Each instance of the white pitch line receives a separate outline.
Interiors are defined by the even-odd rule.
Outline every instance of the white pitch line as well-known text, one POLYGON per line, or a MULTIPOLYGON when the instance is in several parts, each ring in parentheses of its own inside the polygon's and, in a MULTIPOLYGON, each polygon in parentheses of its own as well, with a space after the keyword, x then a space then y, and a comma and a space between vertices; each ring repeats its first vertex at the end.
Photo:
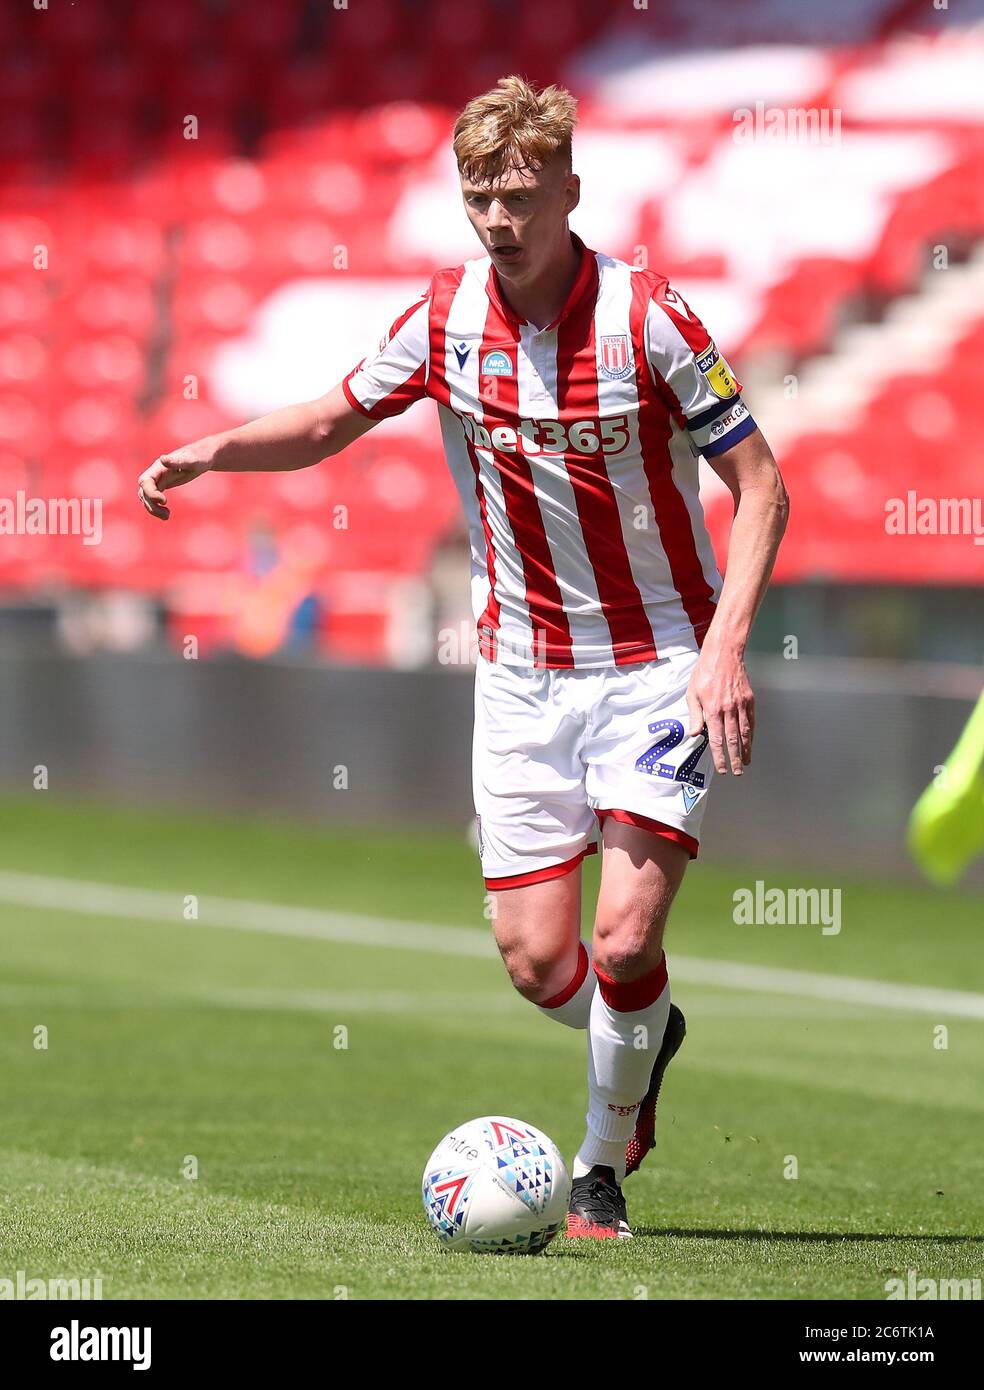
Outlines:
POLYGON ((0 1007, 22 1007, 40 1002, 77 1009, 164 1009, 203 1005, 245 1010, 304 1012, 335 1014, 368 1013, 419 1014, 457 1018, 517 1013, 526 1017, 520 997, 506 989, 449 996, 445 993, 386 990, 375 991, 357 990, 349 991, 231 988, 179 988, 139 992, 130 986, 100 994, 87 984, 50 986, 38 981, 29 985, 0 986, 0 1007))
POLYGON ((674 955, 671 962, 671 976, 693 984, 764 993, 792 995, 835 1001, 841 1004, 858 1004, 888 1009, 984 1020, 984 994, 941 988, 909 985, 883 981, 674 955))
MULTIPOLYGON (((492 937, 477 930, 227 898, 199 897, 197 920, 186 922, 183 916, 184 898, 181 894, 0 870, 0 901, 24 907, 122 919, 162 922, 181 928, 221 927, 380 948, 409 950, 473 958, 498 959, 498 952, 492 937)), ((684 983, 757 993, 798 996, 941 1017, 984 1020, 984 994, 672 954, 672 977, 684 983)))
POLYGON ((485 958, 499 958, 493 938, 474 930, 324 910, 199 895, 196 920, 185 920, 183 894, 12 872, 0 871, 0 901, 27 907, 166 923, 179 928, 220 927, 362 945, 485 958))

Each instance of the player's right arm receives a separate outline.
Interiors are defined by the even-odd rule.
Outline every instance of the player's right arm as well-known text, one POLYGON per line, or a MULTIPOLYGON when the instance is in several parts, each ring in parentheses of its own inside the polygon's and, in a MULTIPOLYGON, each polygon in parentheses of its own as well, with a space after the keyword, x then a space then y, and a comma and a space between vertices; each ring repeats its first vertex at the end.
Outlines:
POLYGON ((149 513, 165 521, 170 515, 166 492, 208 472, 289 471, 307 467, 341 451, 374 426, 377 421, 351 405, 341 383, 320 398, 281 409, 228 431, 206 437, 159 457, 138 479, 138 496, 149 513))
POLYGON ((158 457, 138 479, 138 496, 149 513, 165 521, 171 516, 165 493, 208 472, 289 471, 307 467, 340 452, 383 419, 398 415, 427 393, 430 346, 428 288, 392 325, 373 355, 363 359, 337 386, 316 400, 285 407, 239 427, 207 437, 158 457))

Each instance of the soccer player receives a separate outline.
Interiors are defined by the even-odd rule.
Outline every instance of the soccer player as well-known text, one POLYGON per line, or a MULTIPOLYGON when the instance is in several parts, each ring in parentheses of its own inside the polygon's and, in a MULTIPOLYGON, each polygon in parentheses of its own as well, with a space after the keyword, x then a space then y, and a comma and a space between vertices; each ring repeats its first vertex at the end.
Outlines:
POLYGON ((547 1017, 587 1033, 587 1130, 574 1162, 568 1235, 601 1238, 631 1236, 621 1184, 652 1148, 657 1094, 666 1065, 684 1038, 684 1018, 671 1000, 662 940, 668 913, 689 861, 697 855, 704 807, 714 773, 740 775, 751 756, 755 706, 742 655, 784 531, 788 500, 774 460, 743 399, 739 382, 698 318, 663 276, 588 249, 567 225, 581 192, 571 161, 576 102, 569 92, 510 76, 465 106, 452 136, 464 207, 482 247, 481 257, 437 273, 369 355, 327 394, 157 458, 139 479, 139 496, 152 516, 169 517, 168 492, 207 471, 289 470, 313 465, 425 396, 436 401, 447 458, 470 529, 473 606, 478 629, 473 766, 479 849, 499 949, 515 988, 547 1017), (703 455, 733 493, 736 507, 724 586, 715 565, 698 495, 698 456, 703 455), (580 938, 581 860, 599 846, 604 850, 592 946, 580 938))

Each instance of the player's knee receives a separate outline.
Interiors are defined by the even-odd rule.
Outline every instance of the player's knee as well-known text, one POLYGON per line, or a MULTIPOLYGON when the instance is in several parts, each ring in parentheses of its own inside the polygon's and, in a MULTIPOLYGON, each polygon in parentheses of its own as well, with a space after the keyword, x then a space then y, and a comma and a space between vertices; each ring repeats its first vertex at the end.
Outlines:
POLYGON ((533 1002, 539 1002, 559 992, 567 981, 565 974, 565 963, 542 950, 537 950, 536 943, 518 939, 498 939, 498 948, 511 982, 519 994, 533 1002))
POLYGON ((662 944, 662 937, 669 905, 660 901, 647 902, 636 897, 622 902, 608 902, 599 912, 595 923, 593 953, 594 964, 612 979, 628 980, 636 978, 658 963, 662 944))

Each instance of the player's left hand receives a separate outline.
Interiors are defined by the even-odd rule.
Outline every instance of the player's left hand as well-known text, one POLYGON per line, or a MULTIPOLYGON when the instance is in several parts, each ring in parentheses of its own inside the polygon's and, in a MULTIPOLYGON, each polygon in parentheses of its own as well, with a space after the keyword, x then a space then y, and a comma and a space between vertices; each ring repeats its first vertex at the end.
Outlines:
POLYGON ((724 774, 729 770, 737 777, 750 762, 754 725, 754 697, 741 653, 709 645, 705 642, 691 677, 687 693, 691 736, 699 735, 706 726, 716 772, 724 774))

